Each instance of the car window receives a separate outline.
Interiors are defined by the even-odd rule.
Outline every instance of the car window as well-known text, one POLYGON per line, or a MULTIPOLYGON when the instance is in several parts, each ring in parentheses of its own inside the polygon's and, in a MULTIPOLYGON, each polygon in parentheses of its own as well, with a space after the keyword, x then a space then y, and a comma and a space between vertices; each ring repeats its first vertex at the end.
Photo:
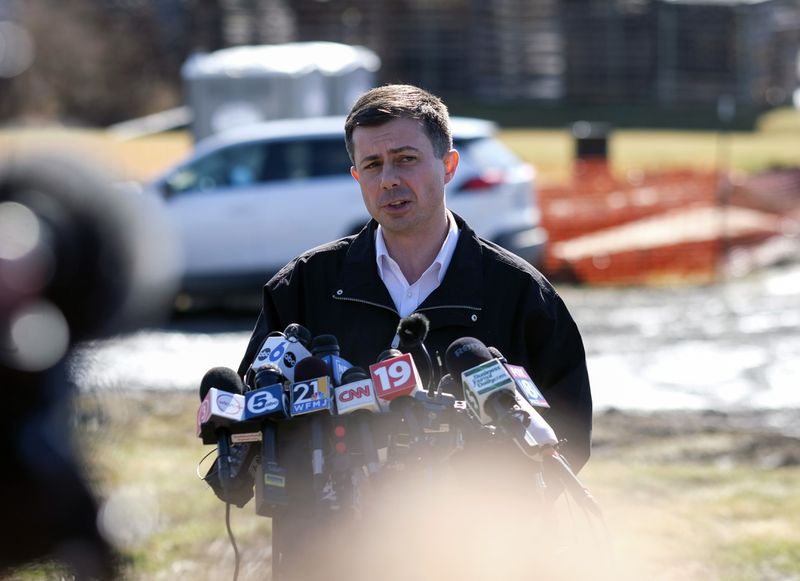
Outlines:
POLYGON ((464 156, 468 156, 470 161, 474 166, 485 169, 489 168, 496 169, 505 169, 512 168, 520 164, 520 159, 502 143, 496 139, 490 138, 476 138, 474 139, 454 140, 454 147, 464 156))
POLYGON ((311 177, 320 177, 340 175, 348 175, 351 164, 344 144, 344 140, 337 137, 336 139, 326 139, 300 140, 286 143, 286 157, 289 170, 289 179, 305 179, 311 177))
POLYGON ((167 188, 172 192, 207 191, 223 187, 239 187, 284 180, 302 180, 310 178, 337 175, 348 175, 351 164, 342 139, 328 139, 298 140, 260 142, 235 145, 217 151, 186 165, 167 180, 167 188))
POLYGON ((267 177, 268 172, 277 173, 285 171, 283 162, 277 158, 281 152, 270 143, 246 143, 232 146, 213 152, 184 166, 167 180, 167 186, 171 192, 198 191, 207 191, 223 187, 235 187, 246 186, 268 179, 282 179, 278 176, 267 177))

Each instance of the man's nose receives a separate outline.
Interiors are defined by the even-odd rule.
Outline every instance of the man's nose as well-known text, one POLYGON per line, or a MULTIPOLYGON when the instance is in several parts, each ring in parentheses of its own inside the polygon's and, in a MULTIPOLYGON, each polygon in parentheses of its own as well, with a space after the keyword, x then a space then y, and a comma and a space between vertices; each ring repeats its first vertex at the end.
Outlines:
POLYGON ((386 163, 382 166, 381 179, 381 187, 386 190, 393 189, 399 185, 399 179, 397 175, 396 169, 392 163, 386 163))

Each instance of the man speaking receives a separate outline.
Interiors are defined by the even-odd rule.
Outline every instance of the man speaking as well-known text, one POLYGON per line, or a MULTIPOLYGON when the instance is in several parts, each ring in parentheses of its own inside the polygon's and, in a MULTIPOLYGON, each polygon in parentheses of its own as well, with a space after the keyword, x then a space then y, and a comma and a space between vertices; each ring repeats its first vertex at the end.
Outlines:
MULTIPOLYGON (((446 209, 445 189, 459 166, 459 153, 453 147, 447 108, 436 96, 410 85, 388 85, 370 90, 356 101, 345 123, 345 141, 352 163, 351 174, 359 184, 365 206, 373 218, 360 233, 307 251, 284 267, 263 288, 263 306, 238 372, 244 376, 267 335, 297 322, 315 334, 332 334, 338 338, 342 355, 355 365, 367 368, 392 344, 400 319, 414 312, 424 314, 431 323, 425 344, 433 357, 443 357, 448 346, 459 337, 473 337, 500 350, 509 361, 526 369, 551 406, 545 417, 560 439, 568 440, 561 450, 576 471, 584 465, 590 454, 592 403, 583 345, 578 329, 559 295, 541 273, 521 258, 477 236, 461 218, 446 209)), ((281 536, 292 536, 288 530, 280 533, 280 519, 275 520, 275 533, 281 536)))

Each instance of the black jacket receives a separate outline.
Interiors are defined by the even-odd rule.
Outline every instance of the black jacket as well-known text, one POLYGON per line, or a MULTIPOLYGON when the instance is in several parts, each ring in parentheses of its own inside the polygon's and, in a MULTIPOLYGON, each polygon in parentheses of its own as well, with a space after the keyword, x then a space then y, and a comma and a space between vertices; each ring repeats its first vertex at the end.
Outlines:
MULTIPOLYGON (((531 265, 496 245, 478 237, 461 218, 455 216, 461 232, 453 257, 441 285, 429 295, 417 310, 430 320, 430 330, 425 343, 434 360, 437 352, 443 357, 447 348, 456 338, 471 336, 499 349, 509 362, 525 368, 552 406, 544 415, 559 437, 569 441, 562 451, 577 472, 589 458, 592 420, 592 403, 583 345, 578 329, 560 297, 546 279, 531 265)), ((240 376, 245 374, 269 331, 285 329, 289 323, 298 323, 309 329, 313 335, 332 334, 339 339, 342 358, 365 368, 375 362, 382 351, 389 348, 395 334, 400 317, 378 273, 375 256, 375 235, 377 223, 373 220, 357 235, 335 241, 308 251, 291 262, 273 277, 264 287, 263 306, 239 370, 240 376)))

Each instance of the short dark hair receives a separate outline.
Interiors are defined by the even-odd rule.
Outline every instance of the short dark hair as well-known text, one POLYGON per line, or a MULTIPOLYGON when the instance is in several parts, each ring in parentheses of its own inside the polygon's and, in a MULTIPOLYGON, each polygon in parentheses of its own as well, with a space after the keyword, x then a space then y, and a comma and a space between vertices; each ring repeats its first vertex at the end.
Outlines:
POLYGON ((421 121, 437 157, 442 158, 453 146, 448 109, 439 98, 429 92, 415 86, 394 84, 371 89, 360 97, 353 106, 345 122, 345 137, 346 147, 351 160, 354 164, 353 132, 357 126, 370 127, 379 126, 394 119, 403 118, 415 119, 421 121))

